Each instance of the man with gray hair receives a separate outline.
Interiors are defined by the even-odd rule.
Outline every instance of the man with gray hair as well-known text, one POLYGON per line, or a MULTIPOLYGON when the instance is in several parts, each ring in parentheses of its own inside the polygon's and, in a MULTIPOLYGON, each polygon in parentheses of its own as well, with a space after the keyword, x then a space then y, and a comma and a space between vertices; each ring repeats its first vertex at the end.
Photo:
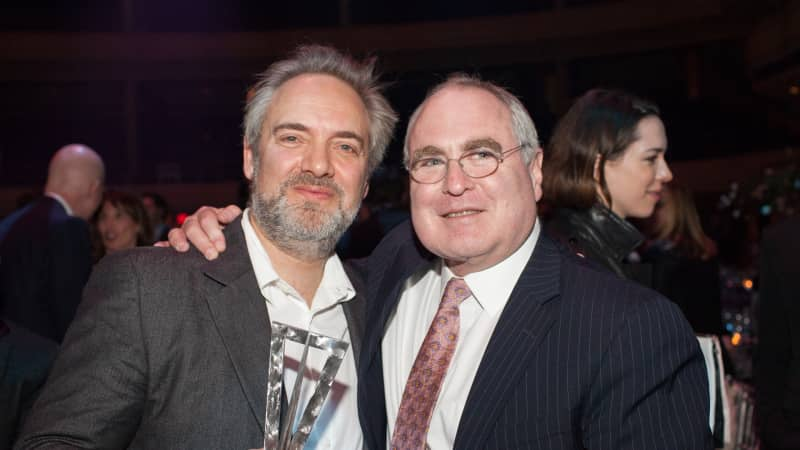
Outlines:
MULTIPOLYGON (((533 121, 517 98, 496 85, 458 73, 434 88, 412 116, 406 133, 405 160, 410 176, 411 221, 394 228, 361 266, 366 275, 367 325, 358 371, 359 416, 369 449, 522 448, 549 449, 711 449, 704 361, 694 335, 677 307, 656 293, 596 267, 563 249, 542 233, 536 205, 542 194, 542 155, 533 121)), ((201 223, 216 224, 207 210, 201 223)), ((197 237, 197 226, 186 234, 197 237)))
POLYGON ((104 165, 99 155, 90 148, 81 144, 71 144, 59 149, 50 161, 44 196, 10 215, 0 225, 0 315, 41 336, 60 342, 72 320, 81 298, 81 293, 91 270, 91 252, 90 235, 87 221, 98 207, 102 197, 104 181, 104 165))
POLYGON ((658 294, 596 268, 561 248, 542 233, 536 205, 542 194, 542 157, 532 119, 517 99, 503 88, 459 73, 432 90, 410 119, 405 144, 405 161, 410 174, 411 223, 396 227, 367 259, 368 327, 359 366, 359 411, 368 447, 378 449, 470 448, 711 449, 704 361, 692 332, 678 308, 658 294))
MULTIPOLYGON (((349 279, 345 268, 334 252, 335 243, 353 219, 367 190, 370 173, 381 161, 397 118, 378 88, 372 64, 358 62, 327 46, 300 47, 291 58, 274 63, 263 75, 247 105, 244 120, 243 171, 251 183, 250 209, 224 231, 228 249, 218 260, 208 262, 197 252, 179 254, 167 249, 144 248, 108 257, 97 266, 88 284, 77 319, 67 335, 52 374, 23 429, 17 448, 48 446, 107 448, 259 448, 265 445, 265 430, 272 429, 278 420, 267 410, 268 370, 271 353, 271 328, 278 322, 298 330, 350 343, 318 417, 304 448, 362 448, 363 440, 356 412, 356 360, 363 328, 363 302, 359 279, 349 279)), ((308 404, 327 354, 286 340, 284 370, 276 381, 285 387, 287 396, 308 404)), ((281 417, 285 423, 295 423, 295 416, 281 417)))

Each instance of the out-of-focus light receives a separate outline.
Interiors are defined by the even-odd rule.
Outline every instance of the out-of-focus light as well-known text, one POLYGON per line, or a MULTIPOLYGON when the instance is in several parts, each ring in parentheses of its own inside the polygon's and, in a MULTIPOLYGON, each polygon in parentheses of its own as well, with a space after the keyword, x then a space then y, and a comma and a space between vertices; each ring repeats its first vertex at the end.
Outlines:
POLYGON ((731 336, 731 343, 733 346, 737 346, 740 345, 741 341, 741 334, 737 332, 731 336))
POLYGON ((762 205, 760 209, 761 215, 766 216, 770 215, 772 210, 771 205, 767 204, 763 205, 762 205))
POLYGON ((742 285, 745 289, 749 290, 753 288, 753 280, 749 279, 745 279, 742 281, 742 285))
POLYGON ((176 222, 178 226, 184 225, 183 224, 186 219, 187 219, 188 215, 187 213, 183 212, 179 213, 178 213, 176 217, 176 222))
POLYGON ((796 95, 800 94, 800 87, 796 85, 793 85, 789 87, 789 94, 792 95, 796 95))

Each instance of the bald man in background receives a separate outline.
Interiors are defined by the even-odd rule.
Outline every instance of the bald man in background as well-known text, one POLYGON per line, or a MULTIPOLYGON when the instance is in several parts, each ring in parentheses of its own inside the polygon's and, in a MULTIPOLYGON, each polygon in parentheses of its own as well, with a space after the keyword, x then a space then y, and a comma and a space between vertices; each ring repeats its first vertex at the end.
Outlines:
POLYGON ((50 161, 44 197, 16 211, 0 223, 0 315, 41 336, 61 342, 80 301, 82 291, 91 270, 91 248, 88 221, 102 200, 105 171, 103 161, 95 151, 85 145, 72 144, 59 149, 50 161))

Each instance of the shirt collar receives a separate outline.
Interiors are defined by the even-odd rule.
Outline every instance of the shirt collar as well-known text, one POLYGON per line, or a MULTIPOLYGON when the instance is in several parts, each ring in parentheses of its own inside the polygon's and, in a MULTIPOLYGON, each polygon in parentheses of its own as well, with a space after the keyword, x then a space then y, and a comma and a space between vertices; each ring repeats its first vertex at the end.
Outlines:
MULTIPOLYGON (((302 301, 298 293, 288 283, 281 279, 272 265, 268 254, 262 245, 250 221, 249 208, 244 211, 241 222, 249 255, 259 288, 262 292, 270 286, 275 286, 298 300, 302 301)), ((326 261, 322 279, 312 304, 312 310, 317 311, 328 308, 336 304, 351 300, 355 295, 355 290, 346 273, 342 263, 337 255, 333 254, 326 261)))
MULTIPOLYGON (((504 308, 519 277, 526 266, 532 255, 540 234, 540 221, 538 217, 529 235, 520 247, 508 257, 499 263, 482 271, 468 274, 464 278, 473 295, 483 309, 492 316, 498 315, 504 308)), ((456 277, 447 266, 441 263, 441 292, 443 293, 447 283, 452 278, 456 277)))
POLYGON ((74 216, 73 210, 63 197, 58 194, 54 192, 48 191, 44 195, 48 197, 52 198, 58 202, 65 209, 66 213, 70 216, 74 216))

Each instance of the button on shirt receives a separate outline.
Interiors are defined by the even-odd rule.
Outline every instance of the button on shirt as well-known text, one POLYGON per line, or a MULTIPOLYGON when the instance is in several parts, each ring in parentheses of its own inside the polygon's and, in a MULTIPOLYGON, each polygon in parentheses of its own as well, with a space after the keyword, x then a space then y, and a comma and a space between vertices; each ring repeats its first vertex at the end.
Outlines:
MULTIPOLYGON (((310 308, 296 290, 278 276, 271 264, 270 259, 260 242, 249 217, 249 210, 245 210, 242 224, 248 251, 260 290, 265 299, 271 322, 278 322, 331 337, 351 342, 342 303, 354 299, 355 291, 346 274, 339 258, 335 254, 326 261, 322 280, 310 308)), ((357 415, 356 374, 353 352, 350 346, 336 376, 334 382, 306 445, 305 449, 358 449, 362 447, 363 439, 357 415)), ((307 356, 306 371, 301 390, 300 402, 294 424, 298 422, 316 386, 319 374, 329 354, 325 351, 311 347, 307 356)), ((284 360, 284 387, 287 398, 291 398, 304 345, 286 340, 284 360)))
MULTIPOLYGON (((540 233, 540 226, 537 220, 531 233, 521 246, 510 256, 496 265, 483 271, 466 275, 464 279, 473 294, 459 305, 460 329, 457 345, 432 415, 427 441, 431 449, 444 449, 453 448, 459 422, 473 381, 493 331, 518 279, 531 257, 540 233)), ((395 312, 388 322, 382 343, 384 381, 388 424, 387 437, 387 448, 390 443, 404 389, 418 352, 437 310, 447 282, 455 276, 440 260, 433 267, 424 269, 407 280, 395 312)))

